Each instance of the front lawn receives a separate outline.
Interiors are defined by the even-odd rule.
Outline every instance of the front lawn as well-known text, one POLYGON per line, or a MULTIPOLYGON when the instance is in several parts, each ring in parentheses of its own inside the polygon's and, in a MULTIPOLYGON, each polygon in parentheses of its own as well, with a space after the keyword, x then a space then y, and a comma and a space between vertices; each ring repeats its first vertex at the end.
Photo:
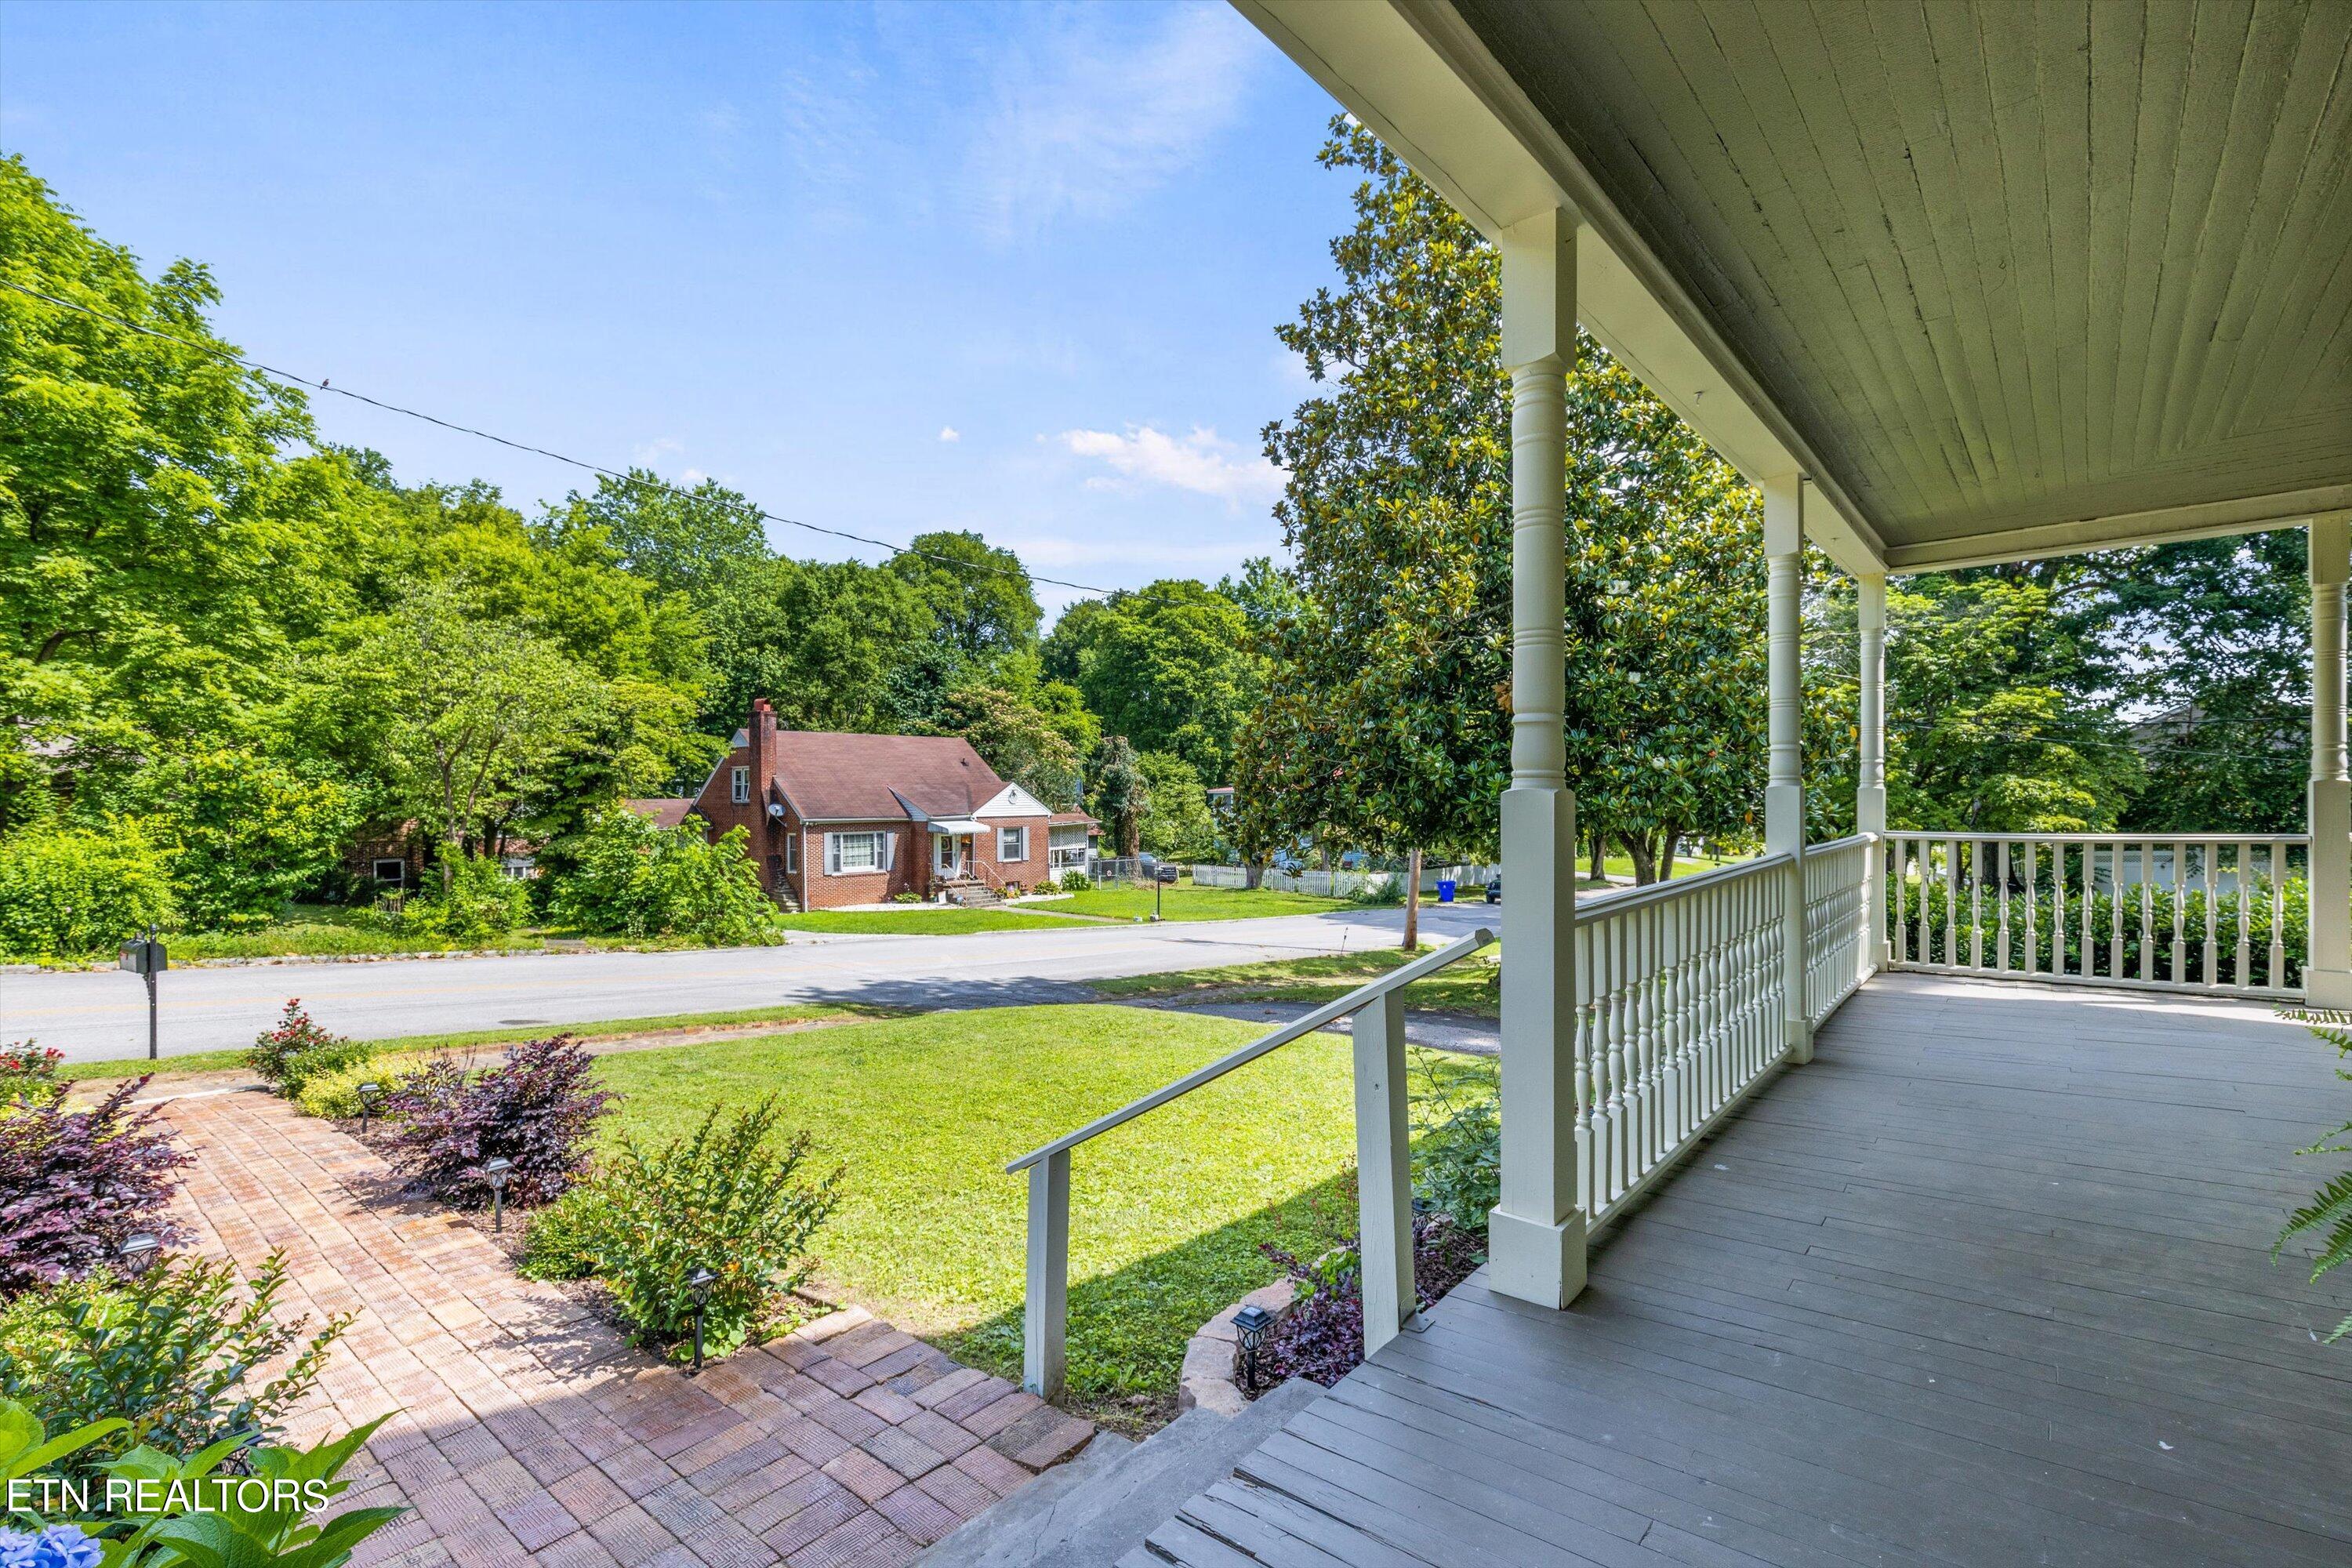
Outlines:
MULTIPOLYGON (((1267 889, 1199 888, 1185 882, 1159 889, 1160 917, 1171 921, 1200 921, 1343 911, 1355 907, 1348 900, 1267 889)), ((1057 901, 1049 907, 1070 913, 1128 920, 1151 917, 1155 908, 1153 889, 1145 886, 1097 888, 1057 901)))
MULTIPOLYGON (((826 1160, 847 1165, 844 1204, 817 1243, 824 1283, 971 1364, 1019 1378, 1027 1181, 1003 1173, 1004 1163, 1251 1039, 1256 1031, 1242 1022, 1087 1005, 945 1014, 604 1058, 598 1076, 625 1097, 604 1133, 663 1140, 691 1129, 712 1105, 743 1106, 780 1089, 791 1125, 810 1130, 826 1160)), ((1074 1155, 1069 1350, 1071 1404, 1133 1424, 1169 1415, 1186 1340, 1211 1315, 1281 1272, 1256 1249, 1262 1240, 1316 1254, 1332 1243, 1313 1205, 1352 1232, 1353 1205, 1339 1178, 1353 1144, 1349 1043, 1322 1035, 1300 1042, 1092 1142, 1074 1155)))
POLYGON ((780 922, 786 931, 842 934, 909 934, 934 935, 1047 929, 1070 930, 1082 922, 999 908, 969 909, 952 906, 911 905, 883 910, 819 910, 784 915, 780 922))
MULTIPOLYGON (((1315 1003, 1329 1002, 1404 963, 1409 955, 1395 946, 1350 952, 1091 981, 1088 986, 1100 995, 1127 999, 1213 996, 1219 1000, 1315 1003)), ((1499 1016, 1499 942, 1433 976, 1408 986, 1403 994, 1408 1008, 1462 1012, 1492 1017, 1499 1016)), ((1421 952, 1435 950, 1424 942, 1421 952)))

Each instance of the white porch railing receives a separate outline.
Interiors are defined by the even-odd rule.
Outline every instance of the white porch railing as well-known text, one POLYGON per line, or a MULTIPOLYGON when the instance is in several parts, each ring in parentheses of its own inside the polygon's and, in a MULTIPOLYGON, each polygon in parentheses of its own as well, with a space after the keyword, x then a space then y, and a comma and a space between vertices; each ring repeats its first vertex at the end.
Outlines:
POLYGON ((1874 837, 1864 834, 1806 848, 1804 858, 1806 899, 1806 1017, 1816 1029, 1869 977, 1871 960, 1866 927, 1870 917, 1866 896, 1874 837))
POLYGON ((1596 1223, 1639 1192, 1788 1054, 1782 936, 1788 919, 1787 856, 1776 856, 1579 903, 1574 931, 1578 1017, 1575 1062, 1580 1207, 1596 1223))
POLYGON ((1412 962, 1166 1086, 1012 1162, 1005 1170, 1030 1173, 1024 1359, 1024 1386, 1049 1400, 1060 1397, 1065 1386, 1071 1153, 1080 1145, 1343 1017, 1353 1017, 1360 1264, 1367 1354, 1387 1342, 1417 1307, 1412 1250, 1403 988, 1458 963, 1495 941, 1484 929, 1412 962))
POLYGON ((1888 835, 1885 875, 1890 959, 1895 968, 2274 997, 2300 997, 2305 948, 2304 877, 2310 840, 2301 836, 2183 836, 1897 834, 1888 835))

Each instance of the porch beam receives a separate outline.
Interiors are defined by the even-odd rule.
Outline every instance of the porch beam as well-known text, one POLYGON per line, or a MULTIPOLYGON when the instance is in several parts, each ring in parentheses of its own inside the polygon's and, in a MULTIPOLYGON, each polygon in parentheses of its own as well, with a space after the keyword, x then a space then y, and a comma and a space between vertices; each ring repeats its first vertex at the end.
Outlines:
POLYGON ((1769 760, 1766 796, 1766 852, 1788 856, 1787 910, 1783 929, 1783 981, 1786 1040, 1792 1063, 1811 1060, 1811 1032, 1806 1005, 1805 873, 1803 865, 1805 795, 1802 781, 1801 616, 1804 478, 1791 472, 1762 482, 1768 598, 1769 760))
POLYGON ((1511 781, 1501 801, 1502 857, 1510 893, 1511 955, 1502 978, 1500 1201, 1490 1215, 1489 1255, 1494 1289, 1552 1309, 1566 1306, 1585 1285, 1585 1220, 1578 1200, 1574 1095, 1574 909, 1577 837, 1574 797, 1566 782, 1564 734, 1566 380, 1576 363, 1577 224, 1573 213, 1555 207, 1510 226, 1501 235, 1503 357, 1512 383, 1513 628, 1511 781))
POLYGON ((2352 511, 2313 518, 2308 528, 2313 648, 2312 752, 2309 788, 2308 946, 2304 976, 2307 1002, 2320 1007, 2352 1008, 2352 779, 2347 779, 2346 710, 2346 584, 2352 568, 2352 511))
POLYGON ((1890 958, 1886 924, 1885 876, 1886 814, 1885 771, 1885 647, 1887 582, 1884 574, 1867 574, 1856 577, 1858 649, 1858 772, 1856 806, 1856 831, 1879 837, 1866 851, 1863 916, 1864 935, 1862 969, 1864 975, 1887 969, 1890 958))

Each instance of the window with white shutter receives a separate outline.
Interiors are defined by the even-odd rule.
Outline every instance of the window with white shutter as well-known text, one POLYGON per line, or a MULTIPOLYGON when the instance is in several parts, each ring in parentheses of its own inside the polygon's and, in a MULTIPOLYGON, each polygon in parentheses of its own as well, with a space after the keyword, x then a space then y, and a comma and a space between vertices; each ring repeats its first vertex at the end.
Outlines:
POLYGON ((731 772, 731 800, 736 805, 747 804, 751 801, 750 769, 744 766, 735 766, 731 772))
POLYGON ((1011 862, 1025 861, 1028 858, 1027 840, 1028 828, 1024 826, 1000 828, 998 856, 999 861, 1011 862))

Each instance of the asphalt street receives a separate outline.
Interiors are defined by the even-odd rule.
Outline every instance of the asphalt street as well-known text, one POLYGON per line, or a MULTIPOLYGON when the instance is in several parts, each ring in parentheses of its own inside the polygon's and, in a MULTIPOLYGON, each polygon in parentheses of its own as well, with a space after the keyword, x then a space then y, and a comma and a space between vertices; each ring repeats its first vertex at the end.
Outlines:
MULTIPOLYGON (((1402 910, 1372 910, 1241 921, 1142 925, 1101 925, 950 936, 798 937, 787 947, 676 952, 602 952, 174 969, 161 978, 160 1038, 163 1056, 247 1045, 273 1022, 286 999, 299 995, 319 1023, 338 1033, 363 1038, 717 1011, 826 1000, 937 1008, 1084 1000, 1089 980, 1364 949, 1398 941, 1402 910)), ((73 1061, 145 1054, 146 992, 133 974, 108 972, 0 973, 0 1043, 28 1038, 60 1048, 73 1061)), ((1449 940, 1483 925, 1500 931, 1501 909, 1484 905, 1424 906, 1423 940, 1449 940)))

